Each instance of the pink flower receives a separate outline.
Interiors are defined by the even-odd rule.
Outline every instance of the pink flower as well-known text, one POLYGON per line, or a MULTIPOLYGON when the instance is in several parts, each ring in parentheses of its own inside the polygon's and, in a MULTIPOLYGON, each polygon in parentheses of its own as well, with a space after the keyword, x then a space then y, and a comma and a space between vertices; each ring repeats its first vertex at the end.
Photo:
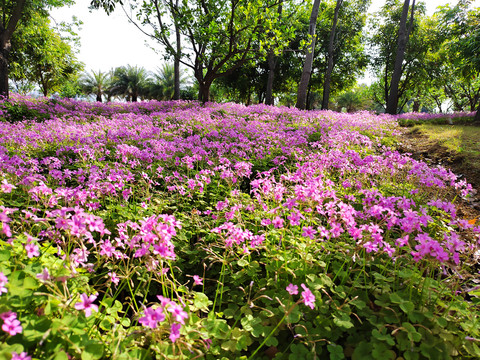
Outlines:
POLYGON ((40 254, 38 245, 31 243, 29 243, 25 245, 25 249, 27 252, 27 258, 38 257, 40 254))
POLYGON ((7 293, 8 290, 7 289, 5 286, 8 282, 8 278, 2 273, 4 272, 0 272, 0 296, 3 293, 7 293))
POLYGON ((42 282, 44 282, 50 280, 50 276, 49 272, 47 268, 44 268, 42 272, 38 274, 36 274, 36 277, 42 282))
POLYGON ((19 354, 15 352, 12 352, 12 356, 11 360, 30 360, 32 359, 30 355, 29 357, 27 352, 23 352, 19 354))
POLYGON ((184 324, 184 319, 188 318, 188 314, 183 310, 181 306, 178 305, 173 302, 170 302, 170 304, 168 308, 168 311, 171 312, 173 316, 174 316, 176 321, 182 324, 184 324))
POLYGON ((109 276, 111 281, 116 285, 118 285, 118 284, 120 280, 116 273, 114 272, 109 272, 107 275, 109 276))
POLYGON ((175 323, 174 322, 171 326, 171 331, 169 337, 172 342, 175 342, 180 336, 180 334, 181 324, 175 323))
POLYGON ((13 185, 8 183, 8 182, 5 178, 2 182, 2 186, 1 184, 0 189, 5 193, 9 193, 13 190, 11 189, 16 189, 17 188, 13 185))
POLYGON ((19 354, 15 352, 12 352, 12 355, 11 360, 30 360, 32 359, 30 355, 29 357, 27 352, 23 352, 19 354))
POLYGON ((283 228, 284 220, 278 216, 274 219, 273 218, 272 224, 273 224, 275 228, 283 228))
POLYGON ((303 301, 304 302, 306 306, 308 306, 312 309, 314 309, 315 305, 315 297, 311 291, 302 283, 301 286, 304 290, 301 295, 302 295, 303 301))
POLYGON ((308 227, 303 227, 303 231, 302 236, 305 237, 309 237, 310 239, 314 239, 314 237, 317 232, 317 231, 310 226, 306 226, 308 227))
POLYGON ((409 235, 404 235, 406 236, 397 239, 396 241, 396 245, 400 247, 402 247, 408 245, 409 237, 409 235))
POLYGON ((10 335, 13 336, 22 332, 23 329, 20 322, 16 317, 16 313, 9 311, 9 312, 0 314, 0 318, 2 318, 4 322, 1 329, 10 335))
POLYGON ((201 278, 197 275, 193 275, 194 285, 203 285, 203 279, 201 278))
POLYGON ((158 307, 154 309, 155 308, 149 307, 151 308, 146 308, 144 311, 144 316, 140 318, 139 319, 139 323, 147 327, 153 328, 153 329, 157 327, 158 323, 164 321, 166 316, 163 312, 163 307, 158 307))
POLYGON ((94 310, 98 313, 98 306, 94 304, 93 303, 97 297, 97 295, 92 295, 88 296, 84 293, 80 295, 80 302, 79 302, 74 305, 75 309, 80 310, 84 310, 86 318, 87 317, 88 317, 92 314, 92 310, 94 310))
POLYGON ((271 219, 269 219, 265 218, 267 219, 262 219, 261 221, 261 225, 266 226, 270 225, 272 223, 271 219))
POLYGON ((297 295, 298 293, 298 287, 297 285, 289 284, 286 288, 287 292, 291 295, 297 295))
POLYGON ((165 307, 171 303, 173 302, 169 299, 160 295, 157 295, 158 300, 159 300, 162 307, 165 307))

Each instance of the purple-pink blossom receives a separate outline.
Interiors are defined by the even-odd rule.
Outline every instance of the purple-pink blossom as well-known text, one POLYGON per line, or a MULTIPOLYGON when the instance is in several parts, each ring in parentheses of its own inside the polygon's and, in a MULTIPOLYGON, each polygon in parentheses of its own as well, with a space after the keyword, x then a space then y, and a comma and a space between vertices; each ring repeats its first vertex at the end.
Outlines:
POLYGON ((92 313, 92 311, 98 312, 98 305, 92 303, 96 300, 97 296, 96 294, 88 296, 88 295, 84 293, 80 295, 80 302, 79 302, 74 305, 75 309, 84 311, 86 317, 89 317, 92 313))
POLYGON ((28 258, 37 257, 40 255, 39 248, 37 244, 32 243, 28 243, 25 245, 25 249, 27 252, 27 256, 28 258))
POLYGON ((203 285, 203 279, 199 276, 197 275, 193 275, 194 285, 203 285))
POLYGON ((20 322, 17 318, 17 314, 13 312, 10 311, 5 313, 0 314, 0 317, 3 321, 2 327, 1 327, 3 331, 7 333, 11 336, 22 333, 23 329, 20 322))
POLYGON ((169 338, 174 343, 180 336, 180 330, 182 325, 177 323, 173 323, 171 326, 169 338))
POLYGON ((12 355, 11 360, 30 360, 32 359, 31 356, 29 356, 27 352, 22 352, 19 354, 15 352, 12 352, 12 355))
POLYGON ((273 223, 274 227, 278 229, 279 228, 283 228, 284 220, 281 218, 277 216, 276 218, 272 220, 272 225, 273 223))
POLYGON ((304 289, 301 294, 304 304, 312 309, 314 309, 315 305, 315 297, 311 291, 302 283, 301 286, 304 289))
POLYGON ((163 322, 164 321, 166 317, 163 311, 164 308, 161 306, 156 308, 150 307, 145 309, 143 313, 143 316, 139 318, 139 323, 146 327, 149 327, 155 329, 158 325, 159 322, 163 322))
POLYGON ((287 292, 291 295, 297 295, 298 293, 298 286, 290 283, 286 288, 287 292))

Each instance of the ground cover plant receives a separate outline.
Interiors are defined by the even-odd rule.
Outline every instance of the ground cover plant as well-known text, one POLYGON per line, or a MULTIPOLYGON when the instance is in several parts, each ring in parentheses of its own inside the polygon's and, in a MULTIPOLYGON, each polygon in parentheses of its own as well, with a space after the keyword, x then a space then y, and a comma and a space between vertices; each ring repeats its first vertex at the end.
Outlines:
POLYGON ((480 228, 474 219, 457 217, 456 202, 470 194, 471 186, 443 167, 432 167, 394 149, 397 119, 368 113, 342 114, 326 111, 304 111, 260 105, 208 104, 203 107, 194 102, 151 102, 132 105, 94 104, 63 100, 15 98, 1 105, 0 140, 0 289, 0 359, 346 359, 423 359, 478 358, 480 336, 478 270, 480 228))

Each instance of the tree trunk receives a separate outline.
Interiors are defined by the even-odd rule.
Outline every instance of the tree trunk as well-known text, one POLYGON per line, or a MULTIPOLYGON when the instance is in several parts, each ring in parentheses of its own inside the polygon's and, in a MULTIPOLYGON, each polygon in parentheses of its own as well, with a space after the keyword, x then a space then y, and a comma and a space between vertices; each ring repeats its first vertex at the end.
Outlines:
POLYGON ((316 28, 316 23, 318 15, 319 10, 320 0, 315 0, 312 9, 309 26, 309 35, 312 37, 310 45, 308 48, 304 65, 297 93, 297 100, 296 107, 300 109, 306 109, 307 95, 308 85, 310 78, 312 70, 314 54, 316 35, 315 36, 316 28))
POLYGON ((98 102, 102 102, 102 96, 101 92, 98 92, 96 95, 96 101, 98 102))
MULTIPOLYGON (((275 72, 277 61, 278 58, 275 55, 273 49, 271 49, 268 55, 268 66, 269 66, 265 98, 265 104, 268 105, 274 105, 273 92, 273 87, 275 72)), ((280 19, 282 12, 282 4, 279 4, 277 12, 280 19)))
POLYGON ((277 59, 275 56, 273 51, 271 50, 268 55, 268 64, 269 68, 267 82, 266 88, 265 103, 267 105, 274 105, 273 94, 273 85, 275 73, 275 69, 277 61, 277 59))
POLYGON ((414 100, 412 110, 414 112, 419 112, 420 108, 420 101, 416 100, 414 100))
POLYGON ((174 59, 174 92, 173 99, 175 100, 179 100, 180 98, 180 63, 181 45, 180 30, 175 19, 176 44, 176 53, 174 59))
POLYGON ((19 20, 21 19, 26 0, 16 0, 10 14, 5 6, 5 2, 3 2, 2 10, 3 14, 3 22, 0 27, 0 95, 8 99, 9 94, 8 83, 8 61, 11 44, 10 41, 19 20), (8 22, 5 21, 8 17, 8 22))
POLYGON ((325 76, 323 96, 321 110, 328 110, 330 91, 331 76, 333 71, 334 65, 333 56, 334 58, 334 46, 336 31, 337 24, 339 11, 342 4, 343 0, 337 0, 335 9, 333 22, 331 30, 330 35, 328 50, 328 63, 327 70, 325 76))
POLYGON ((403 6, 398 35, 397 48, 393 72, 390 84, 390 89, 386 107, 386 112, 393 115, 397 113, 398 103, 398 88, 402 74, 402 69, 405 52, 408 41, 410 31, 413 25, 413 19, 415 4, 415 0, 413 0, 411 14, 410 25, 407 30, 407 20, 410 0, 405 0, 403 6))
POLYGON ((8 49, 6 49, 4 45, 0 51, 0 97, 5 97, 7 100, 9 96, 8 77, 8 57, 9 53, 8 49))
POLYGON ((198 96, 199 101, 203 104, 210 101, 210 90, 211 82, 205 82, 207 81, 200 82, 199 80, 199 98, 198 96))
POLYGON ((475 115, 474 118, 474 122, 476 125, 480 125, 480 102, 479 100, 477 110, 475 115))

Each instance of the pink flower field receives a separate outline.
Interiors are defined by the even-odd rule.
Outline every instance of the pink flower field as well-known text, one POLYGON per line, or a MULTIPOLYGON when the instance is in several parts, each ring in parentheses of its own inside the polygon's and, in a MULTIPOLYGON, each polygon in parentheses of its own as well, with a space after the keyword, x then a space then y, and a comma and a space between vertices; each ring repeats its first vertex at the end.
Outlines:
POLYGON ((397 117, 367 113, 344 114, 327 111, 301 111, 290 108, 190 102, 90 103, 70 100, 18 97, 0 103, 0 359, 447 359, 480 358, 479 228, 475 220, 457 217, 457 204, 472 194, 471 186, 446 168, 430 166, 396 150, 397 117))

